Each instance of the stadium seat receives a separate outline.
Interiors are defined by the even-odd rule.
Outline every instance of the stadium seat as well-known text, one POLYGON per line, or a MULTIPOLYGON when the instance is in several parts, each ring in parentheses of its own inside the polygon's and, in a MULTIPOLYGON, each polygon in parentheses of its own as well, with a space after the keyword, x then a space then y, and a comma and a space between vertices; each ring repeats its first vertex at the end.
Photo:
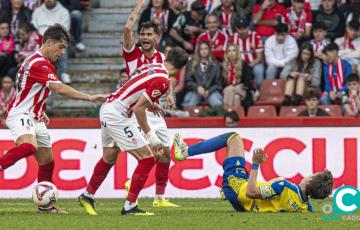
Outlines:
POLYGON ((260 95, 259 100, 254 104, 259 105, 274 105, 278 107, 280 107, 284 99, 285 87, 286 80, 279 79, 275 80, 268 80, 264 79, 261 83, 260 90, 260 95))
POLYGON ((243 107, 241 106, 224 106, 225 111, 232 111, 232 110, 236 111, 239 117, 245 117, 245 112, 243 107))
POLYGON ((282 106, 280 110, 279 115, 281 117, 295 117, 302 111, 306 109, 306 106, 302 105, 298 106, 282 106))
POLYGON ((342 114, 341 110, 340 105, 320 105, 320 108, 324 109, 324 110, 330 114, 330 116, 342 116, 342 114))
POLYGON ((276 108, 272 105, 254 105, 256 106, 251 106, 248 111, 247 117, 277 117, 276 108))

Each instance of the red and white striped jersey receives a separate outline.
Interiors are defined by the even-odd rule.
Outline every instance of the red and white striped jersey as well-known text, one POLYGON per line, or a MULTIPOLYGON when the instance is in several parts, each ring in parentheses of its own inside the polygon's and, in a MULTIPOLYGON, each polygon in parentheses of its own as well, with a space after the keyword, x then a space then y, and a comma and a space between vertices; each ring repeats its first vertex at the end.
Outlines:
POLYGON ((254 31, 248 31, 248 36, 244 39, 241 38, 238 33, 234 33, 234 34, 230 39, 229 45, 231 43, 232 43, 236 44, 239 48, 241 54, 241 58, 249 64, 256 58, 256 53, 258 52, 262 52, 263 50, 263 46, 262 41, 259 35, 254 31))
POLYGON ((133 72, 139 68, 144 64, 159 63, 164 63, 165 59, 165 55, 162 53, 156 50, 155 51, 152 57, 148 57, 142 52, 141 48, 140 48, 134 44, 133 48, 129 50, 129 51, 124 48, 123 49, 123 56, 125 60, 126 64, 126 72, 129 77, 133 72))
POLYGON ((120 88, 109 96, 106 103, 113 103, 114 107, 118 109, 122 112, 126 112, 130 118, 131 114, 131 108, 135 105, 142 95, 146 97, 151 104, 157 101, 162 95, 166 93, 169 87, 169 76, 167 71, 163 64, 159 63, 151 64, 144 65, 136 70, 130 77, 128 81, 120 88))
POLYGON ((17 74, 17 92, 16 96, 9 105, 8 114, 7 116, 13 116, 19 114, 27 113, 34 116, 34 119, 38 120, 42 115, 46 108, 46 100, 50 94, 49 83, 61 83, 57 77, 55 68, 49 60, 42 56, 41 52, 37 52, 25 59, 20 68, 17 74))
POLYGON ((208 31, 201 33, 197 39, 197 47, 202 41, 206 41, 209 43, 213 55, 217 60, 222 61, 227 45, 228 41, 228 37, 225 33, 220 30, 219 30, 213 35, 215 36, 211 36, 209 31, 208 31))

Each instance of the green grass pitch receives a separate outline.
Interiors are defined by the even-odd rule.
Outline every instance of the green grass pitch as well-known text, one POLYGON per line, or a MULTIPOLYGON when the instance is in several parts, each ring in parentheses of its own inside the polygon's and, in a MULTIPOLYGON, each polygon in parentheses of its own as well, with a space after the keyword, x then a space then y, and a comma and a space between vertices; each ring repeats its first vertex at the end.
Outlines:
MULTIPOLYGON (((315 211, 312 213, 238 213, 232 210, 232 207, 225 201, 218 199, 172 199, 172 202, 182 206, 178 208, 152 208, 152 199, 139 199, 140 207, 144 209, 155 213, 155 216, 121 216, 120 213, 124 200, 118 199, 97 199, 97 208, 98 216, 90 216, 86 215, 74 199, 62 199, 58 202, 58 206, 70 213, 69 215, 37 214, 35 207, 30 199, 2 199, 0 202, 0 230, 17 229, 60 229, 64 230, 77 229, 95 229, 99 230, 116 229, 163 229, 170 230, 174 229, 178 230, 189 229, 213 229, 217 230, 230 229, 239 229, 243 230, 254 229, 264 229, 268 230, 277 229, 350 229, 360 229, 360 217, 358 221, 325 221, 320 218, 325 215, 321 212, 323 204, 331 204, 331 200, 319 201, 311 201, 315 211)), ((359 211, 356 215, 360 215, 359 211)))

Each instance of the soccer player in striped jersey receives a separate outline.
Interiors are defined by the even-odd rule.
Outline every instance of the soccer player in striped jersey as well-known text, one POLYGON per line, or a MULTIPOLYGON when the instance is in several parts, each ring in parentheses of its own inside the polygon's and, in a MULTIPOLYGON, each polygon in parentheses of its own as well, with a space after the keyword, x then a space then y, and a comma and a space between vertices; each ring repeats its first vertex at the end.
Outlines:
MULTIPOLYGON (((130 76, 142 66, 145 64, 158 63, 164 63, 165 58, 164 54, 155 49, 160 33, 158 26, 153 22, 149 21, 141 24, 139 30, 139 34, 140 48, 135 43, 134 31, 134 26, 140 14, 141 9, 144 3, 144 0, 138 0, 136 5, 129 17, 124 28, 123 51, 123 55, 125 62, 127 75, 130 76)), ((162 143, 164 153, 156 163, 156 170, 155 177, 156 181, 155 198, 153 204, 154 207, 178 207, 165 198, 165 190, 168 180, 168 176, 170 164, 170 152, 171 140, 168 133, 167 126, 163 117, 157 116, 152 111, 147 111, 147 119, 150 125, 162 143)), ((79 196, 79 203, 88 203, 84 205, 85 211, 91 215, 95 213, 94 204, 94 195, 105 179, 110 170, 117 161, 118 151, 111 154, 104 155, 97 163, 94 169, 92 176, 84 193, 79 196)), ((174 103, 172 96, 172 84, 170 84, 169 93, 163 95, 161 99, 168 102, 170 108, 174 103)), ((133 114, 132 119, 134 125, 139 126, 135 117, 133 114)), ((130 180, 124 186, 128 190, 130 180)))
POLYGON ((282 178, 276 178, 267 182, 257 182, 257 178, 259 165, 266 162, 267 158, 262 149, 258 148, 253 151, 252 164, 250 175, 245 168, 244 147, 242 140, 237 132, 229 132, 190 146, 187 146, 179 133, 175 134, 174 143, 175 158, 178 160, 184 160, 189 157, 195 156, 201 154, 214 152, 224 147, 227 147, 227 157, 223 163, 224 172, 221 192, 224 199, 228 200, 236 211, 261 212, 312 212, 312 207, 308 198, 319 199, 325 199, 331 194, 333 187, 333 177, 330 171, 326 170, 306 177, 299 184, 295 184, 282 178))
MULTIPOLYGON (((107 163, 103 159, 117 156, 120 150, 126 151, 132 155, 139 161, 131 179, 131 184, 126 201, 121 213, 123 215, 154 215, 138 208, 136 202, 137 198, 145 183, 150 171, 162 154, 162 142, 158 137, 155 131, 148 122, 146 109, 150 108, 156 113, 164 111, 156 102, 160 97, 168 91, 169 85, 169 76, 174 76, 187 62, 188 56, 184 50, 178 47, 169 51, 164 63, 156 63, 144 65, 136 70, 130 77, 128 81, 108 98, 107 102, 102 105, 100 112, 103 152, 102 163, 98 163, 94 171, 101 171, 101 166, 107 163), (132 117, 133 113, 137 121, 135 124, 132 117)), ((96 215, 93 196, 86 192, 79 196, 78 200, 81 205, 89 215, 96 215)), ((107 173, 93 176, 89 184, 100 184, 106 177, 107 173)), ((113 166, 109 164, 107 166, 109 170, 113 166)))
MULTIPOLYGON (((21 159, 34 155, 39 165, 38 178, 38 182, 45 181, 52 181, 52 176, 54 168, 50 138, 46 125, 50 122, 45 113, 47 99, 52 91, 69 98, 92 101, 101 100, 105 101, 108 95, 96 95, 92 96, 78 91, 69 86, 62 84, 59 80, 53 63, 56 62, 70 43, 70 37, 65 28, 58 24, 55 24, 47 29, 44 34, 43 43, 39 51, 26 58, 21 66, 17 76, 17 94, 13 101, 10 103, 6 117, 6 125, 11 131, 16 147, 9 150, 0 159, 0 172, 11 166, 21 159)), ((38 212, 46 212, 57 213, 63 212, 55 207, 47 209, 39 207, 38 212)))

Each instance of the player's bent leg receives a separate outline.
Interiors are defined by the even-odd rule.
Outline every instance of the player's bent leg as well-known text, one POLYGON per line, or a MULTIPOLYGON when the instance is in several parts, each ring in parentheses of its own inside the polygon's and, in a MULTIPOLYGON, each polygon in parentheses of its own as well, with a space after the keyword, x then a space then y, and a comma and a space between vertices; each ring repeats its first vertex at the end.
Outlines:
POLYGON ((16 139, 16 144, 17 146, 7 151, 5 155, 3 155, 0 159, 0 171, 4 170, 11 166, 21 159, 28 157, 35 154, 37 150, 37 144, 35 135, 29 134, 24 134, 16 139))
POLYGON ((153 207, 179 207, 179 206, 172 203, 171 203, 169 199, 165 199, 165 191, 169 177, 169 170, 171 158, 170 157, 170 147, 164 147, 163 150, 163 154, 156 164, 155 178, 156 180, 156 193, 155 198, 153 203, 153 207))
POLYGON ((153 214, 139 209, 136 203, 137 198, 145 183, 148 177, 150 171, 154 165, 155 165, 156 161, 151 152, 150 148, 146 145, 138 149, 132 150, 127 151, 134 156, 139 157, 138 164, 134 171, 133 175, 131 179, 131 184, 128 195, 123 208, 121 212, 122 215, 155 215, 153 214))
POLYGON ((242 140, 239 134, 237 133, 235 133, 229 137, 227 141, 227 158, 234 157, 243 157, 245 156, 244 151, 244 145, 242 140))
POLYGON ((78 198, 78 202, 84 209, 89 215, 97 215, 95 208, 95 200, 94 196, 96 192, 106 178, 110 170, 116 162, 118 154, 120 150, 118 147, 103 147, 103 156, 98 162, 95 167, 91 178, 88 184, 85 192, 81 194, 78 198))
POLYGON ((222 134, 209 139, 190 146, 187 146, 183 140, 183 139, 179 133, 175 134, 174 141, 175 158, 178 160, 183 160, 187 158, 187 157, 194 156, 202 154, 209 153, 216 151, 222 148, 227 146, 229 141, 231 141, 234 137, 239 136, 239 134, 235 132, 230 132, 228 133, 222 134))

